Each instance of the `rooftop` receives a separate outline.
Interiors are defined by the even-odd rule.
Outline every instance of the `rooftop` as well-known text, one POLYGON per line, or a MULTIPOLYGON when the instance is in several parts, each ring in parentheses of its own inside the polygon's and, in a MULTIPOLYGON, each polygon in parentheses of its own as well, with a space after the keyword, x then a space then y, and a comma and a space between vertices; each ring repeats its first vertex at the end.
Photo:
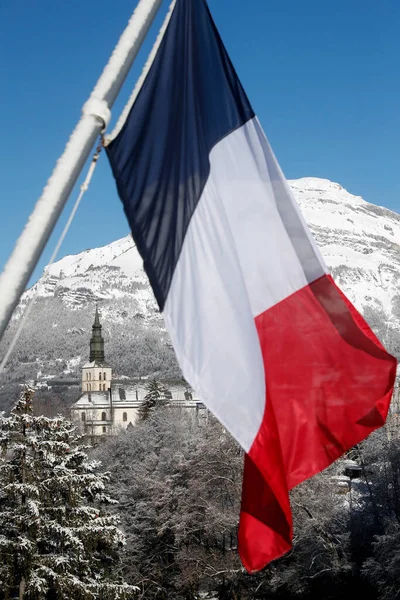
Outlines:
MULTIPOLYGON (((71 408, 76 409, 96 408, 98 409, 110 407, 110 396, 108 392, 98 391, 84 392, 78 400, 78 401, 73 404, 71 408)), ((189 408, 205 408, 204 404, 201 401, 193 399, 179 399, 163 398, 163 400, 167 402, 169 406, 189 408)), ((131 397, 126 399, 116 398, 113 393, 113 406, 116 408, 139 408, 142 403, 143 399, 138 400, 131 397)))
MULTIPOLYGON (((94 407, 105 407, 110 406, 110 392, 113 406, 127 406, 132 407, 139 406, 143 401, 148 391, 146 384, 146 380, 140 380, 135 382, 116 382, 112 381, 110 390, 104 391, 85 391, 71 408, 94 407)), ((194 407, 199 401, 193 398, 193 394, 185 384, 173 382, 160 382, 168 390, 164 398, 170 403, 175 404, 192 403, 194 407)))
POLYGON ((106 362, 101 362, 94 360, 93 361, 85 363, 82 367, 83 368, 93 368, 97 367, 104 368, 110 368, 110 364, 109 366, 106 362))

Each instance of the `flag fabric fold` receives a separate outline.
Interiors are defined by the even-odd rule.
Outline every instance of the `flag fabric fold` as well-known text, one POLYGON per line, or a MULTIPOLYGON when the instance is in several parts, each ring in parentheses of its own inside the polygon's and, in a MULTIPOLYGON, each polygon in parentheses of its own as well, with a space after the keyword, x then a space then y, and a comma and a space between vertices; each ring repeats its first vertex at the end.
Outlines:
POLYGON ((387 353, 359 313, 336 286, 311 235, 231 63, 204 0, 178 0, 153 64, 121 131, 106 149, 128 221, 168 330, 184 376, 202 400, 246 451, 239 533, 239 553, 247 570, 256 571, 291 548, 292 532, 289 489, 323 469, 385 422, 395 379, 396 360, 387 353))

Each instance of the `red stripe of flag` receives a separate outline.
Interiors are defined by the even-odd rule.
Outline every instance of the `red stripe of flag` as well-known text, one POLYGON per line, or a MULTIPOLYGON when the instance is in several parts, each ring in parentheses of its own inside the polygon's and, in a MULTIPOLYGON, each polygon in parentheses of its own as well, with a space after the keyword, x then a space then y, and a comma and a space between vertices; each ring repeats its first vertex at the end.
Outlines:
POLYGON ((324 276, 258 316, 255 320, 263 355, 267 393, 265 415, 258 434, 245 460, 245 464, 239 532, 239 552, 244 565, 250 571, 257 571, 290 549, 292 540, 292 523, 289 499, 289 490, 325 468, 349 449, 384 424, 393 390, 396 372, 396 359, 388 354, 365 321, 335 284, 330 276, 324 276))

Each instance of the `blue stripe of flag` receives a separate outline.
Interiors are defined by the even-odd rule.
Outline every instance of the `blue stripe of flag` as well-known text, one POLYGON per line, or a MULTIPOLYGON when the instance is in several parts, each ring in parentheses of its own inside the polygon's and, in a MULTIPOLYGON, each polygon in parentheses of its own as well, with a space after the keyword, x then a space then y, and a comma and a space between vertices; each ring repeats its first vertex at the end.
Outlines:
POLYGON ((121 131, 108 147, 107 152, 120 196, 138 249, 144 261, 144 265, 161 311, 165 303, 186 232, 210 172, 209 154, 213 147, 227 135, 255 116, 225 49, 211 16, 205 0, 177 0, 170 22, 150 71, 121 131))

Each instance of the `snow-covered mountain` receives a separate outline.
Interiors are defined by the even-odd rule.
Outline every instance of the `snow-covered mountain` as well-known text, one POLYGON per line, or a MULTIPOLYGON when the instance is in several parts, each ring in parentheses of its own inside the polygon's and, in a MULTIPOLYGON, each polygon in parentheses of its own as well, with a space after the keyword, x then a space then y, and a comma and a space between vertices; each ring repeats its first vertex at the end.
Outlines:
MULTIPOLYGON (((47 269, 36 285, 24 294, 19 312, 37 288, 38 297, 29 329, 21 341, 13 361, 16 368, 19 361, 37 371, 48 371, 48 362, 53 360, 53 372, 75 373, 81 361, 85 360, 95 301, 99 302, 105 333, 109 359, 122 374, 134 375, 166 370, 170 373, 178 373, 172 350, 139 256, 130 235, 106 246, 85 251, 73 256, 66 256, 47 269)), ((303 178, 289 182, 294 194, 336 281, 356 306, 365 316, 382 340, 392 352, 400 353, 400 215, 389 210, 366 202, 360 197, 352 195, 339 185, 324 179, 303 178)))
MULTIPOLYGON (((361 312, 369 307, 385 314, 389 325, 400 326, 399 294, 400 272, 400 215, 389 210, 369 203, 349 193, 338 184, 324 179, 304 178, 289 182, 303 213, 336 280, 361 312)), ((145 274, 142 268, 142 261, 129 235, 106 246, 85 251, 79 254, 64 257, 46 270, 45 274, 38 283, 40 297, 59 295, 73 310, 89 302, 111 300, 133 293, 145 318, 152 317, 157 308, 145 274)), ((36 286, 25 294, 24 301, 33 293, 36 286)))
MULTIPOLYGON (((142 267, 142 261, 130 235, 105 246, 87 250, 75 255, 69 255, 46 268, 44 274, 34 287, 26 292, 22 299, 22 303, 26 303, 32 295, 37 293, 39 298, 58 296, 71 310, 76 310, 88 304, 94 306, 95 302, 103 303, 128 296, 135 298, 137 305, 137 312, 147 320, 159 312, 145 273, 142 267)), ((117 320, 119 315, 107 310, 107 315, 117 320)))

